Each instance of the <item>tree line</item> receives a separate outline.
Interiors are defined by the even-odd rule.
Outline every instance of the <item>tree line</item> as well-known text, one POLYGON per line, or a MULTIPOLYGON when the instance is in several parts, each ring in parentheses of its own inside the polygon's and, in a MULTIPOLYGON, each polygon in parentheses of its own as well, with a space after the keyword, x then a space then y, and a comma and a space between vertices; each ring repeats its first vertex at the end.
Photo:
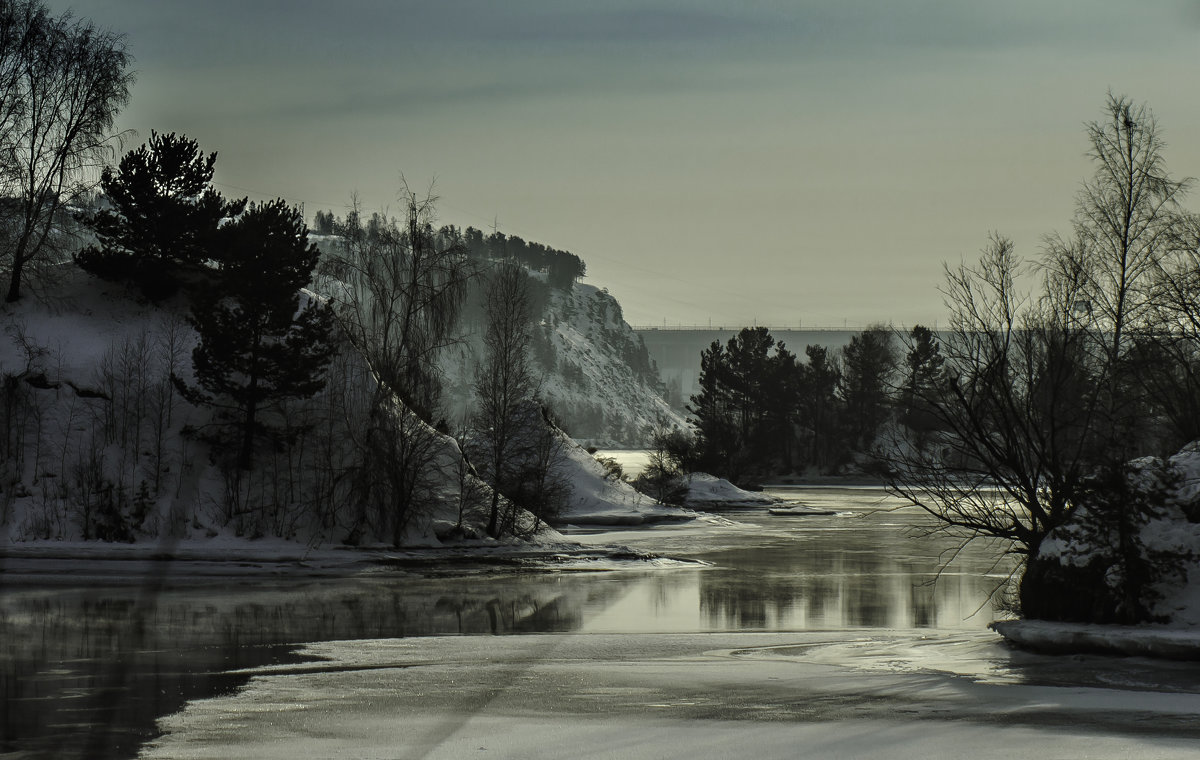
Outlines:
POLYGON ((831 473, 850 467, 870 471, 876 460, 869 457, 886 425, 897 418, 919 426, 920 407, 910 389, 933 381, 941 362, 936 338, 929 329, 918 325, 910 333, 911 348, 905 353, 891 327, 873 326, 851 337, 850 343, 837 352, 820 345, 805 346, 803 361, 762 327, 746 328, 723 344, 718 341, 702 352, 698 392, 692 396, 688 408, 697 425, 688 466, 723 476, 742 486, 756 486, 767 476, 798 472, 831 473))
MULTIPOLYGON (((473 259, 499 261, 516 261, 531 271, 547 273, 550 286, 568 291, 576 281, 586 275, 586 264, 580 257, 567 251, 555 249, 538 242, 528 242, 519 237, 495 231, 485 236, 482 230, 469 226, 462 230, 452 225, 442 227, 442 234, 460 240, 468 257, 473 259)), ((375 237, 388 227, 388 217, 379 211, 366 216, 357 209, 353 209, 341 218, 329 210, 318 210, 314 215, 313 234, 330 236, 363 235, 370 239, 375 237)))

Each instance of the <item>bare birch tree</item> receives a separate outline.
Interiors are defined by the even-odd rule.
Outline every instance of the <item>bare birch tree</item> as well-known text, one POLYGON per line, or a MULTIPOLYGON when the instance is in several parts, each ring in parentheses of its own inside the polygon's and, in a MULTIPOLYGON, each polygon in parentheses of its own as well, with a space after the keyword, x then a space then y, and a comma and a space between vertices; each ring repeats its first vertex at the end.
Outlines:
MULTIPOLYGON (((475 461, 493 487, 487 530, 489 535, 496 537, 515 520, 515 514, 501 514, 501 493, 513 493, 519 474, 520 451, 527 443, 536 387, 530 364, 530 331, 531 311, 528 276, 522 266, 507 261, 493 270, 486 292, 486 312, 485 355, 476 377, 477 409, 475 419, 477 445, 481 452, 475 461)), ((517 508, 510 503, 509 512, 517 508)))
MULTIPOLYGON (((1148 108, 1109 94, 1104 119, 1087 124, 1090 155, 1097 169, 1080 191, 1070 237, 1051 236, 1038 266, 1043 281, 1033 296, 1018 289, 1022 267, 1008 240, 995 235, 977 266, 948 269, 944 294, 952 315, 950 329, 941 333, 945 384, 920 398, 939 432, 932 447, 910 437, 891 447, 891 489, 967 538, 985 536, 1007 540, 1016 552, 1035 558, 1044 536, 1085 510, 1089 531, 1111 537, 1122 599, 1137 599, 1148 576, 1136 536, 1152 505, 1129 494, 1127 460, 1153 450, 1155 434, 1146 379, 1172 362, 1150 365, 1139 347, 1171 345, 1177 328, 1155 323, 1154 314, 1162 312, 1161 272, 1197 239, 1195 218, 1179 206, 1190 181, 1171 179, 1165 170, 1160 133, 1148 108)), ((1039 565, 1021 584, 1021 603, 1040 611, 1062 600, 1045 594, 1053 573, 1039 565)), ((1188 299, 1186 278, 1174 281, 1174 299, 1181 306, 1188 299)))
POLYGON ((4 198, 5 251, 0 252, 9 278, 6 302, 18 301, 28 267, 46 255, 60 239, 67 216, 65 206, 97 182, 99 165, 113 152, 111 132, 119 109, 127 103, 134 76, 128 69, 133 57, 127 52, 124 36, 97 27, 91 20, 75 18, 69 11, 55 18, 39 0, 3 0, 0 4, 0 197, 4 198))

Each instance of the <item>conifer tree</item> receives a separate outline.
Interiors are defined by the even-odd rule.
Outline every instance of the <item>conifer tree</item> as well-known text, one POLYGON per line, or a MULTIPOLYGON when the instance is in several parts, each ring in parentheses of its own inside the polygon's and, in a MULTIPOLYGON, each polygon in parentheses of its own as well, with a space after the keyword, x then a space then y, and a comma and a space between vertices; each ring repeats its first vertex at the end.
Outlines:
POLYGON ((218 254, 214 246, 221 220, 239 215, 245 208, 246 199, 228 201, 210 185, 217 153, 204 154, 195 140, 181 136, 152 132, 149 142, 125 154, 115 172, 110 167, 104 170, 100 184, 111 207, 93 214, 85 220, 99 238, 100 246, 87 248, 77 257, 81 266, 105 278, 132 278, 149 296, 166 295, 167 267, 173 264, 202 264, 218 254))
POLYGON ((842 379, 840 369, 827 348, 819 345, 808 345, 805 350, 807 361, 798 367, 798 422, 807 432, 807 463, 824 472, 836 463, 841 454, 841 441, 837 431, 841 409, 836 393, 842 379))
POLYGON ((915 439, 924 442, 920 434, 936 429, 938 423, 931 400, 942 391, 944 383, 943 365, 945 360, 941 353, 937 336, 928 327, 917 325, 912 328, 907 341, 908 351, 905 357, 906 375, 901 393, 901 421, 916 433, 915 439))
POLYGON ((795 355, 776 342, 765 327, 746 327, 723 346, 716 341, 701 356, 700 391, 692 397, 688 408, 697 420, 699 457, 701 466, 736 483, 750 483, 763 473, 791 465, 792 447, 790 438, 795 417, 798 375, 795 355))
POLYGON ((896 354, 891 329, 879 325, 875 325, 852 337, 850 343, 842 349, 843 370, 841 392, 845 405, 844 415, 847 435, 852 449, 865 452, 870 450, 880 429, 891 413, 891 398, 892 378, 896 368, 896 354))
POLYGON ((277 400, 311 396, 324 386, 323 374, 332 354, 332 314, 328 307, 303 300, 301 291, 309 282, 318 257, 316 246, 309 243, 301 213, 281 200, 252 205, 242 216, 221 228, 219 239, 222 251, 221 278, 195 299, 190 320, 201 338, 193 354, 193 368, 199 389, 175 383, 190 401, 212 405, 232 411, 239 433, 238 466, 246 470, 252 466, 254 441, 261 426, 259 414, 277 400))

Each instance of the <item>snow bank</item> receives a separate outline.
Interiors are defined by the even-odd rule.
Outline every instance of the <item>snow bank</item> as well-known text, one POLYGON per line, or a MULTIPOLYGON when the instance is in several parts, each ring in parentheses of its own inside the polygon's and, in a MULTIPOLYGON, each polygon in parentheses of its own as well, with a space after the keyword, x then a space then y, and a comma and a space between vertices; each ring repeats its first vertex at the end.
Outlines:
POLYGON ((745 506, 765 506, 777 504, 780 500, 766 494, 747 491, 734 485, 730 481, 705 473, 691 473, 688 478, 688 494, 686 502, 689 507, 700 509, 745 506))
POLYGON ((1163 626, 1125 626, 1095 625, 1029 620, 995 621, 988 626, 1008 640, 1026 649, 1049 653, 1097 653, 1130 656, 1143 656, 1179 660, 1200 660, 1200 629, 1178 628, 1163 626))
POLYGON ((581 525, 637 525, 655 522, 689 520, 696 516, 692 511, 662 504, 638 492, 625 481, 607 476, 605 468, 582 447, 573 441, 565 438, 561 458, 560 473, 570 481, 571 494, 568 504, 559 517, 560 522, 581 525))
POLYGON ((1026 613, 1042 618, 1092 622, 1062 622, 1047 620, 1001 621, 991 627, 1013 643, 1026 648, 1051 652, 1096 652, 1194 660, 1200 659, 1200 442, 1193 442, 1168 459, 1148 457, 1131 461, 1124 475, 1126 484, 1119 501, 1109 504, 1088 503, 1078 506, 1069 521, 1048 534, 1026 566, 1025 583, 1034 585, 1022 595, 1026 613), (1124 510, 1137 526, 1128 539, 1138 564, 1123 557, 1116 547, 1121 540, 1110 516, 1113 509, 1124 510), (1130 566, 1147 575, 1137 593, 1136 603, 1145 607, 1131 616, 1123 585, 1130 566), (1131 620, 1155 620, 1161 624, 1128 626, 1095 624, 1131 620))

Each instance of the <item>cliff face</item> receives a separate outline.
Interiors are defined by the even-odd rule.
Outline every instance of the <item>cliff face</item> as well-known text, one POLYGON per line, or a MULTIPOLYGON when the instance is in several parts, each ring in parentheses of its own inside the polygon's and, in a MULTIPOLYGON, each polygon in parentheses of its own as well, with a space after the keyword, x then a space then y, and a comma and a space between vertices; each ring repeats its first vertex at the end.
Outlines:
POLYGON ((590 285, 576 284, 570 292, 554 291, 539 327, 542 342, 553 347, 553 352, 543 350, 553 361, 554 368, 548 367, 543 394, 574 438, 605 445, 642 445, 653 430, 660 427, 683 427, 684 419, 665 402, 658 372, 641 339, 623 319, 620 305, 607 291, 590 285))
MULTIPOLYGON (((567 434, 581 443, 605 447, 644 446, 654 429, 684 427, 686 420, 666 403, 657 369, 641 339, 623 319, 620 304, 606 290, 577 282, 570 290, 546 286, 543 272, 531 274, 537 294, 535 302, 541 305, 540 313, 531 327, 533 364, 539 375, 540 395, 567 434)), ((467 320, 467 337, 463 344, 448 352, 442 367, 446 370, 448 406, 453 417, 468 414, 472 401, 472 378, 482 354, 486 326, 478 316, 467 320)))

